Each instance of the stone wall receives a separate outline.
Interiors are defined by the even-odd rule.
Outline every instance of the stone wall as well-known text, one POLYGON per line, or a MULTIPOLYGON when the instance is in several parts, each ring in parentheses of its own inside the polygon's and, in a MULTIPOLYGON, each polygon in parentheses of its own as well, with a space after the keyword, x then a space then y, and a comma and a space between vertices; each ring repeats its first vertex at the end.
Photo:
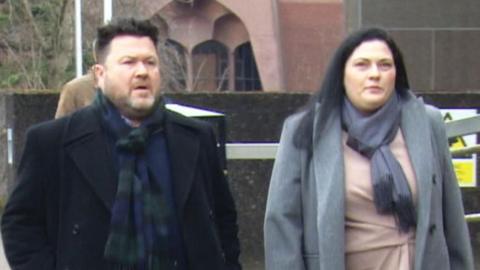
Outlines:
MULTIPOLYGON (((285 117, 295 111, 307 101, 309 94, 302 93, 194 93, 192 94, 167 94, 168 98, 176 103, 193 106, 225 113, 227 130, 226 142, 278 142, 282 124, 285 117)), ((264 268, 263 259, 263 222, 266 199, 273 160, 229 160, 227 164, 229 181, 236 202, 239 215, 240 236, 242 247, 241 259, 246 270, 259 270, 264 268)), ((15 132, 15 164, 17 164, 22 151, 25 131, 27 127, 35 123, 53 118, 58 97, 57 93, 51 92, 13 93, 7 94, 0 92, 0 130, 4 129, 6 124, 13 128, 15 132)), ((424 93, 425 102, 444 108, 480 108, 480 94, 469 94, 447 93, 438 94, 424 93)), ((478 188, 462 189, 466 213, 480 212, 480 192, 478 188)), ((469 224, 472 242, 475 247, 475 255, 480 253, 480 223, 469 224)), ((4 161, 3 139, 0 149, 0 162, 4 161)), ((8 181, 11 186, 14 179, 10 176, 8 181)))

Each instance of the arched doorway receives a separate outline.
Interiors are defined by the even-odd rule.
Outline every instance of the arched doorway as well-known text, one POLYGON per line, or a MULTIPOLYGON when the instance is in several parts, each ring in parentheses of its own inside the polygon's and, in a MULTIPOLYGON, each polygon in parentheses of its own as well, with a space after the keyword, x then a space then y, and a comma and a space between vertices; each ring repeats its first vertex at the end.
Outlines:
POLYGON ((262 86, 256 63, 250 41, 241 45, 236 49, 234 54, 235 62, 235 91, 257 91, 262 90, 262 86))

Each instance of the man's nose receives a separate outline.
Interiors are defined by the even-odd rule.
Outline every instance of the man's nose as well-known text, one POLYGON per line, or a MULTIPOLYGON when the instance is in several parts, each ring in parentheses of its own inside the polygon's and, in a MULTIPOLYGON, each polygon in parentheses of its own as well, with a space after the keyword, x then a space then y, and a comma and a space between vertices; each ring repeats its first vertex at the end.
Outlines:
POLYGON ((138 62, 137 65, 135 72, 136 71, 135 75, 138 76, 146 76, 148 73, 147 68, 145 64, 141 62, 138 62))

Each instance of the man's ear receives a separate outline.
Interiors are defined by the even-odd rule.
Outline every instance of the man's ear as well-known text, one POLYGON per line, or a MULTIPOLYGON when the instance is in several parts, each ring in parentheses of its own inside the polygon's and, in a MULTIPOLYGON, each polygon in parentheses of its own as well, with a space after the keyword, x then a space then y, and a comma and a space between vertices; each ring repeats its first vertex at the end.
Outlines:
POLYGON ((98 87, 103 89, 104 84, 105 70, 105 66, 100 64, 96 64, 92 66, 92 71, 93 71, 96 82, 96 84, 98 87))

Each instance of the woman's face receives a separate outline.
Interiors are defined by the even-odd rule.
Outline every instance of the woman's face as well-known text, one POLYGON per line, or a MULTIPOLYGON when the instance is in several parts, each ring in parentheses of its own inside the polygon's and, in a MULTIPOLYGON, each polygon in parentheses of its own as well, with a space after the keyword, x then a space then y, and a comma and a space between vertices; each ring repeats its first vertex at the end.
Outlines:
POLYGON ((344 85, 348 99, 359 110, 367 114, 372 113, 385 104, 395 90, 396 69, 392 53, 387 44, 381 40, 370 40, 363 42, 355 49, 346 62, 344 69, 344 85))

